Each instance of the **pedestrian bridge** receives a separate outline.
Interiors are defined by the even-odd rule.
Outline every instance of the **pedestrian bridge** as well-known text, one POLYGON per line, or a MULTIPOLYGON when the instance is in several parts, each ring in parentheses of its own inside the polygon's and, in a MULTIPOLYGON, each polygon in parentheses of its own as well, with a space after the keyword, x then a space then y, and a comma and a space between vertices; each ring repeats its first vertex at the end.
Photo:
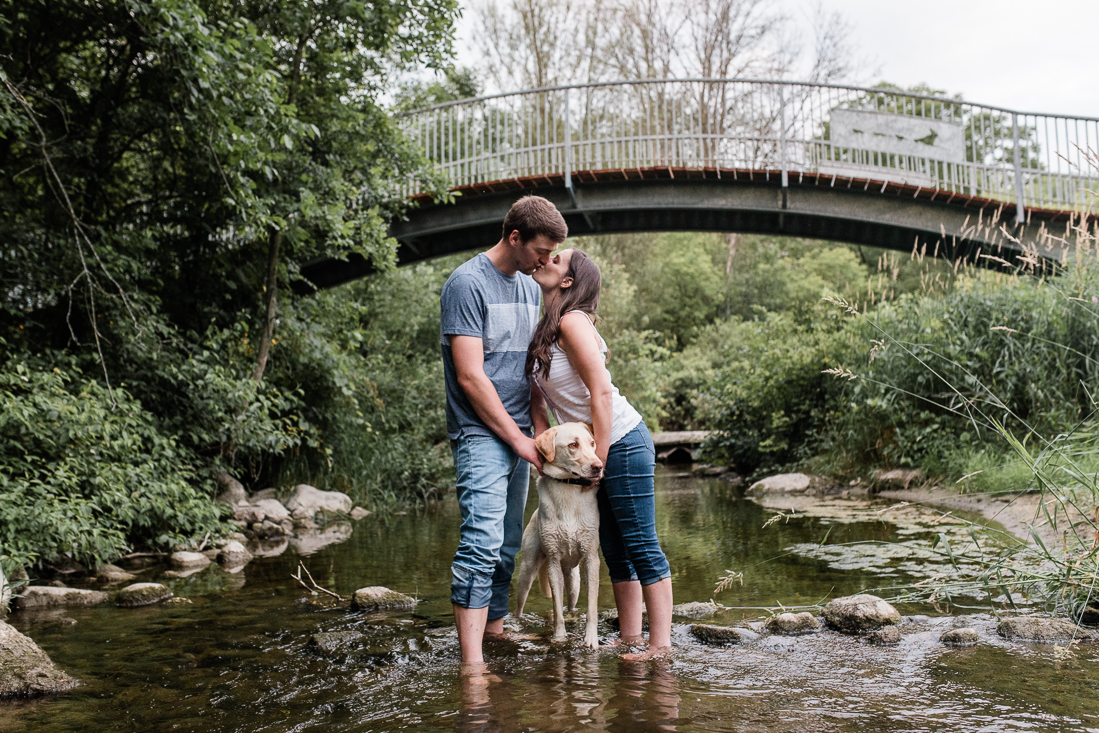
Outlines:
MULTIPOLYGON (((535 192, 553 201, 564 214, 572 235, 679 230, 766 233, 844 241, 1000 266, 1062 258, 1074 245, 1077 228, 1091 226, 1099 175, 1092 152, 1099 148, 1099 120, 1018 111, 880 88, 736 79, 667 79, 560 86, 461 100, 408 113, 398 123, 427 159, 423 176, 406 184, 404 193, 418 204, 389 230, 400 244, 398 259, 401 264, 494 244, 507 208, 521 195, 535 192), (448 202, 425 192, 446 190, 452 194, 448 202)), ((372 271, 361 258, 307 262, 301 273, 319 288, 346 282, 372 271)))

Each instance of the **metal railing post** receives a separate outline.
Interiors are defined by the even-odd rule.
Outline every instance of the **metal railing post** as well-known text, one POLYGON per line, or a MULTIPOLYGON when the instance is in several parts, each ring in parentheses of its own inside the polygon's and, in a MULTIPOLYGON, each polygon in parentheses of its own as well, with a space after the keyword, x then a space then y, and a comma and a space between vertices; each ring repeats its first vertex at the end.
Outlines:
POLYGON ((786 127, 784 87, 780 86, 779 89, 780 113, 780 143, 781 187, 784 189, 788 188, 788 173, 786 127))
POLYGON ((570 91, 567 87, 564 91, 564 181, 566 189, 571 192, 573 188, 571 177, 571 137, 570 114, 570 91))
POLYGON ((1017 113, 1012 112, 1012 127, 1014 151, 1014 173, 1016 204, 1016 224, 1021 225, 1025 223, 1025 212, 1020 151, 1017 113))

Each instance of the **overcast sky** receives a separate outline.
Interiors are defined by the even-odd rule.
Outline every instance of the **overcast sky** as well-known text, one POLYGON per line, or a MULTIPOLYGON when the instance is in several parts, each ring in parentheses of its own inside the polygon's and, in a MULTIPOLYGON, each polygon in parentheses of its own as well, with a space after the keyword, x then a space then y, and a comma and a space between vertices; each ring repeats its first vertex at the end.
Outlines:
MULTIPOLYGON (((871 71, 879 71, 859 80, 870 84, 883 79, 905 87, 924 82, 932 87, 962 94, 966 100, 1023 111, 1099 117, 1099 41, 1099 0, 820 0, 825 9, 840 12, 852 26, 853 46, 860 51, 871 71)), ((815 0, 773 0, 804 27, 815 0)), ((480 59, 472 53, 464 37, 468 34, 468 20, 462 20, 459 32, 459 63, 476 67, 480 59)))

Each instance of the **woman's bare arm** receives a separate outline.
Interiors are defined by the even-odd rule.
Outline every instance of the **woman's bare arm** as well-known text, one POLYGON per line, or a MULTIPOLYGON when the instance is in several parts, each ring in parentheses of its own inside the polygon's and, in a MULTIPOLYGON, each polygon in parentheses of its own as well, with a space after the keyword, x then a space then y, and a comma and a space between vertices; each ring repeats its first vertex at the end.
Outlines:
POLYGON ((612 404, 612 385, 605 364, 598 337, 590 321, 581 313, 569 313, 562 318, 558 343, 590 392, 592 417, 597 456, 606 464, 612 430, 613 409, 612 404))

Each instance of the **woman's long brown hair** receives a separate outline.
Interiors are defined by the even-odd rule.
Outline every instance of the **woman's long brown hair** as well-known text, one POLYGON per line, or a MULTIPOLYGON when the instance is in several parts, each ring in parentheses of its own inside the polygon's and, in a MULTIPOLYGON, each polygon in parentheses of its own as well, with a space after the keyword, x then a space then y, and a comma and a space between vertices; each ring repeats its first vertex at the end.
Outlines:
POLYGON ((548 378, 552 355, 551 347, 558 339, 562 316, 578 309, 596 320, 601 284, 601 273, 599 268, 581 249, 571 248, 572 252, 568 270, 565 276, 573 278, 573 285, 561 290, 552 305, 547 304, 545 313, 536 328, 528 350, 526 362, 526 373, 529 378, 537 370, 543 378, 548 378))

